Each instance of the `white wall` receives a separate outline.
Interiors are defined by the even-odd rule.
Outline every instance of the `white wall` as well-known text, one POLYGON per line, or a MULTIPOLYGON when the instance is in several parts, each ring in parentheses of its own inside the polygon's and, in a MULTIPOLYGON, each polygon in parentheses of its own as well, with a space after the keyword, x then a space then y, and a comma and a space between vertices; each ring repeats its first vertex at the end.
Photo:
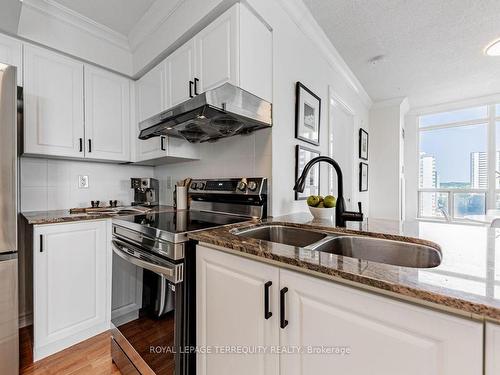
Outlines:
POLYGON ((245 136, 237 136, 220 140, 214 143, 205 143, 200 145, 200 160, 166 165, 155 167, 154 175, 160 182, 160 203, 165 204, 172 204, 173 189, 167 189, 167 177, 171 176, 174 182, 187 177, 198 178, 233 177, 271 177, 271 131, 266 129, 258 131, 251 135, 245 136))
MULTIPOLYGON (((249 3, 257 12, 273 29, 273 60, 274 64, 273 79, 273 120, 272 143, 272 194, 271 214, 276 216, 293 212, 307 211, 305 201, 295 201, 293 188, 295 177, 295 145, 300 144, 320 150, 323 155, 328 155, 328 87, 332 86, 336 93, 355 113, 356 129, 363 124, 367 129, 368 119, 368 106, 360 97, 342 71, 329 60, 323 50, 317 45, 315 40, 310 39, 285 9, 281 0, 250 0, 249 3), (322 98, 321 137, 319 148, 295 139, 295 84, 298 80, 322 98)), ((322 177, 321 190, 326 193, 328 186, 328 166, 323 164, 321 172, 322 177)), ((364 193, 357 196, 363 203, 364 211, 368 212, 368 194, 364 193)), ((347 179, 353 173, 357 174, 357 166, 353 166, 353 171, 344 171, 347 179)), ((357 149, 353 147, 352 152, 356 155, 357 149)))
POLYGON ((408 102, 406 98, 397 99, 375 103, 370 112, 369 162, 370 212, 372 218, 391 220, 399 222, 402 218, 404 191, 404 184, 402 180, 402 169, 404 165, 404 146, 402 136, 405 115, 408 111, 408 102))
POLYGON ((124 205, 129 205, 133 198, 133 192, 130 188, 130 177, 153 177, 153 167, 121 165, 90 162, 20 157, 20 176, 21 212, 66 209, 74 207, 89 207, 91 200, 99 200, 107 203, 110 199, 117 200, 124 205), (89 175, 89 189, 78 189, 78 175, 89 175))

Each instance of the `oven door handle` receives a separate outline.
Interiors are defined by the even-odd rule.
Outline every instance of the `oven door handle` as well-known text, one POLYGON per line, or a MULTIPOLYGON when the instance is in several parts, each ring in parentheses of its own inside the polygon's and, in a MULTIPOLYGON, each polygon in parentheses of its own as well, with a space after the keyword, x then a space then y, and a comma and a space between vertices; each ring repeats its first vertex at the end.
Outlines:
POLYGON ((123 259, 128 262, 135 265, 140 267, 151 271, 161 275, 165 277, 169 281, 173 283, 179 283, 183 281, 183 265, 181 264, 162 265, 146 261, 135 256, 123 250, 122 248, 125 247, 129 248, 135 251, 134 247, 114 239, 112 242, 112 247, 114 252, 123 259))

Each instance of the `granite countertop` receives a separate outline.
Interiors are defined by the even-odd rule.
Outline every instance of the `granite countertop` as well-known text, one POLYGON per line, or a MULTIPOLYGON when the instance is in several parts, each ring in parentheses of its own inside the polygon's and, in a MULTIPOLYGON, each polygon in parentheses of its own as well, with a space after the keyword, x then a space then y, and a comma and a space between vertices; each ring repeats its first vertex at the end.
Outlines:
POLYGON ((429 269, 420 269, 395 266, 278 244, 238 236, 231 233, 231 229, 254 225, 247 222, 191 233, 189 237, 200 242, 223 247, 226 251, 283 267, 359 287, 401 299, 479 320, 489 320, 500 323, 500 239, 500 230, 495 228, 441 223, 414 223, 406 229, 399 229, 399 225, 394 225, 381 221, 370 221, 364 224, 363 231, 349 229, 335 228, 330 221, 314 221, 308 212, 269 219, 267 221, 282 224, 309 228, 330 233, 345 233, 408 241, 442 249, 443 260, 440 266, 429 269), (404 237, 409 233, 414 237, 404 237))
MULTIPOLYGON (((80 221, 89 220, 95 220, 113 218, 119 216, 131 216, 130 211, 122 214, 112 213, 77 213, 73 214, 68 210, 52 210, 50 211, 40 211, 24 212, 20 214, 27 220, 28 224, 37 225, 80 221)), ((176 210, 171 206, 158 206, 154 207, 151 207, 147 213, 170 212, 176 210)), ((127 209, 130 207, 119 207, 117 209, 127 209)))

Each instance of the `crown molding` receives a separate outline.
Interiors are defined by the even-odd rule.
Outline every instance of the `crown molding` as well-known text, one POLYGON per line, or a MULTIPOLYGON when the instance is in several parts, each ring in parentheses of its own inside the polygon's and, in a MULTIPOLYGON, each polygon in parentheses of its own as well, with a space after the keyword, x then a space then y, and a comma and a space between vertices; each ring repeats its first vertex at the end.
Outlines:
POLYGON ((399 97, 395 98, 387 99, 375 102, 372 105, 372 109, 378 109, 390 107, 395 106, 406 106, 408 103, 408 99, 405 97, 399 97))
POLYGON ((136 24, 129 33, 128 38, 130 49, 133 52, 150 36, 161 27, 186 0, 156 0, 136 24))
POLYGON ((25 6, 31 8, 46 15, 57 19, 73 26, 100 39, 102 39, 114 45, 127 51, 130 51, 128 37, 114 30, 91 19, 80 14, 60 4, 53 0, 20 0, 23 8, 25 6))
POLYGON ((373 103, 371 99, 360 82, 343 59, 325 33, 314 18, 309 10, 305 5, 302 0, 278 0, 282 8, 285 10, 302 32, 312 40, 320 49, 323 52, 331 66, 340 73, 366 106, 370 107, 373 103))
POLYGON ((453 101, 449 101, 436 104, 432 105, 415 107, 411 108, 409 112, 410 115, 421 115, 457 110, 466 108, 471 107, 496 104, 500 103, 500 93, 495 93, 493 94, 476 97, 453 101))

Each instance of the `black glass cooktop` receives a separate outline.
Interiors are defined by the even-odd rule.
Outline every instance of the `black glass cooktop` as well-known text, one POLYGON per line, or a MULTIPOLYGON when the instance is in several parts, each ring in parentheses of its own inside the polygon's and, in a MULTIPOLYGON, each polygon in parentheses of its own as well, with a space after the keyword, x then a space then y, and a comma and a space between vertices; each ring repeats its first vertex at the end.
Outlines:
POLYGON ((211 228, 218 226, 248 221, 249 218, 239 216, 223 214, 219 214, 201 211, 181 210, 183 211, 153 213, 149 213, 138 215, 117 218, 113 221, 117 223, 120 221, 143 226, 170 233, 181 233, 211 228))

